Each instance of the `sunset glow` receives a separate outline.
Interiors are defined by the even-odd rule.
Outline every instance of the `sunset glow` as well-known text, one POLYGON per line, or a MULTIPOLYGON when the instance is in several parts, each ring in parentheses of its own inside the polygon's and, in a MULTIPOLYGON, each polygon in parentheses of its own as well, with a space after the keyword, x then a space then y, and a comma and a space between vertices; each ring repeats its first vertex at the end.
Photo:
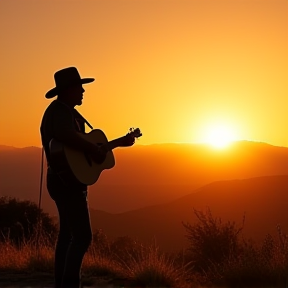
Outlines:
MULTIPOLYGON (((1 82, 0 90, 1 144, 20 147, 41 145, 39 131, 40 120, 50 100, 45 99, 44 94, 56 85, 53 76, 56 71, 68 66, 76 66, 81 76, 96 78, 95 82, 85 85, 85 92, 82 106, 76 107, 92 125, 104 131, 109 140, 125 135, 130 127, 139 127, 144 135, 137 143, 142 144, 181 142, 201 142, 206 131, 204 127, 220 115, 224 118, 223 125, 229 124, 231 119, 241 127, 241 138, 267 142, 274 145, 288 146, 287 126, 288 120, 288 87, 287 83, 288 67, 288 0, 220 0, 165 0, 99 0, 95 1, 65 0, 58 1, 2 0, 0 4, 0 32, 2 41, 1 52, 2 57, 0 74, 1 82)), ((204 140, 216 146, 222 146, 233 138, 234 128, 213 127, 204 140)))
POLYGON ((205 142, 217 148, 224 148, 228 146, 232 141, 236 140, 235 136, 235 132, 230 127, 223 125, 214 125, 208 129, 206 137, 205 142))

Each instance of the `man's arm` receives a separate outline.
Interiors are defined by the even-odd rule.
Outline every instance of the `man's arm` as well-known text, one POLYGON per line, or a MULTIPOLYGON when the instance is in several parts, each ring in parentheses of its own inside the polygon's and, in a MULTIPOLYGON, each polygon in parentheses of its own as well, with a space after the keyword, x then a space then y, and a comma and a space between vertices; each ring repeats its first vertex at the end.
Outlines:
POLYGON ((61 105, 56 108, 53 114, 53 135, 55 139, 63 143, 63 144, 79 150, 82 150, 88 153, 92 156, 100 153, 98 146, 86 140, 80 136, 82 132, 77 132, 75 129, 74 117, 69 108, 61 105))
POLYGON ((76 132, 75 130, 70 129, 66 129, 61 131, 61 133, 59 133, 55 134, 55 139, 56 139, 66 145, 76 149, 85 151, 91 154, 98 153, 99 153, 99 149, 98 146, 86 140, 80 136, 80 132, 76 132))

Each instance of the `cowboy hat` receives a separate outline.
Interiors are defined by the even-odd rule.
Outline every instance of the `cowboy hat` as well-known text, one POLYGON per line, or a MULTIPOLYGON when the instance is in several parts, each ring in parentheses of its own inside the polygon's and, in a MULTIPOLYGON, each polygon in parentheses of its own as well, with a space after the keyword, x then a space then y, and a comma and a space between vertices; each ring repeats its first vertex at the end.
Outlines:
POLYGON ((57 86, 47 92, 45 96, 47 99, 52 98, 57 95, 58 95, 58 93, 72 86, 74 86, 78 84, 84 84, 92 82, 96 79, 92 78, 81 78, 77 68, 73 67, 69 67, 58 71, 54 74, 55 85, 57 86))

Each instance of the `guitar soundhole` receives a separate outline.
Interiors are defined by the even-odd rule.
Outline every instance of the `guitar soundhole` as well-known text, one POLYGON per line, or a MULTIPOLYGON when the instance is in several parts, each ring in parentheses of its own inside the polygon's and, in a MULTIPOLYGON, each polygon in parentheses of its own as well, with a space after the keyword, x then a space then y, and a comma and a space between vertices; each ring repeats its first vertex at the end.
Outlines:
POLYGON ((86 153, 84 153, 86 159, 90 167, 91 165, 92 167, 92 161, 88 154, 86 153))

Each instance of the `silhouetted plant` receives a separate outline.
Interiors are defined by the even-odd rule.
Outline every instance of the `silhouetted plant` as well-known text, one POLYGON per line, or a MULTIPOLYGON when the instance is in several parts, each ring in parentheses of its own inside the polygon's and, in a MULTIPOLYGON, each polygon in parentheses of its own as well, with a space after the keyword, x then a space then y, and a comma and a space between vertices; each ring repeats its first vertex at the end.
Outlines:
POLYGON ((240 286, 249 286, 268 285, 275 287, 284 287, 288 282, 288 237, 278 226, 278 239, 268 234, 263 241, 257 244, 250 239, 247 240, 239 235, 244 226, 237 228, 235 224, 230 222, 222 223, 221 219, 213 218, 209 209, 206 213, 197 211, 195 213, 199 222, 193 225, 187 224, 183 224, 188 231, 187 236, 190 242, 190 246, 187 252, 188 259, 192 260, 195 266, 193 270, 199 273, 199 280, 204 284, 211 284, 231 287, 240 286))
POLYGON ((188 251, 188 258, 194 266, 195 270, 201 271, 209 269, 211 266, 220 264, 232 255, 236 256, 239 251, 239 233, 242 231, 244 223, 244 219, 241 227, 236 227, 235 222, 229 222, 223 223, 221 219, 213 216, 209 208, 206 212, 193 210, 197 218, 198 222, 192 225, 189 223, 182 223, 186 230, 188 240, 190 244, 188 251))
POLYGON ((228 259, 220 265, 212 265, 206 275, 206 276, 214 285, 229 286, 251 286, 255 287, 261 285, 272 287, 285 287, 288 275, 287 272, 287 267, 285 263, 285 258, 287 254, 279 249, 281 244, 274 238, 270 235, 267 235, 262 243, 258 245, 251 241, 252 240, 247 241, 243 239, 241 245, 241 252, 237 255, 231 255, 229 259, 228 259))
POLYGON ((110 241, 109 241, 107 236, 103 231, 102 229, 96 229, 93 233, 93 245, 94 249, 93 251, 98 254, 105 255, 111 254, 110 253, 110 241))
POLYGON ((111 256, 117 259, 117 258, 122 260, 125 261, 131 259, 131 257, 137 257, 139 249, 141 249, 141 244, 136 242, 135 240, 130 237, 126 236, 121 236, 112 241, 110 245, 111 256))
POLYGON ((192 287, 185 281, 189 278, 190 272, 187 264, 179 265, 179 263, 175 263, 174 258, 170 256, 166 253, 161 252, 159 248, 156 244, 153 244, 149 246, 140 245, 138 248, 135 255, 129 254, 129 258, 124 261, 120 261, 125 269, 125 272, 129 279, 131 279, 133 284, 137 286, 146 287, 177 287, 181 288, 192 287))
POLYGON ((52 243, 56 236, 57 230, 56 224, 54 224, 52 219, 46 212, 45 214, 41 208, 40 211, 38 207, 35 203, 28 201, 21 201, 14 198, 0 197, 0 241, 2 242, 8 239, 11 243, 16 244, 19 246, 25 241, 30 241, 31 239, 35 239, 35 234, 37 239, 41 236, 52 243))

